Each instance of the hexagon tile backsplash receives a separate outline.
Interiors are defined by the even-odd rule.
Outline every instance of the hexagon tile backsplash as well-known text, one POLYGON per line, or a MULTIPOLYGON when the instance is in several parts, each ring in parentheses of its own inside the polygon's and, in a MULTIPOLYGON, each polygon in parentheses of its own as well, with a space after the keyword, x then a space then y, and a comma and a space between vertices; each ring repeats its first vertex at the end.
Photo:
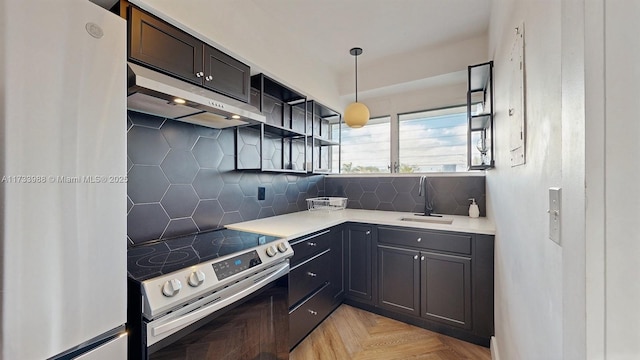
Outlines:
POLYGON ((227 224, 282 214, 306 209, 306 198, 324 195, 323 176, 305 176, 245 171, 235 171, 234 154, 234 129, 221 130, 208 128, 129 111, 127 120, 128 138, 128 239, 131 246, 218 228, 227 224), (266 200, 257 200, 258 186, 266 189, 266 200))
MULTIPOLYGON (((424 212, 424 197, 418 195, 419 191, 420 176, 374 177, 330 177, 325 178, 324 188, 327 196, 342 196, 348 198, 347 208, 374 210, 400 211, 407 212, 424 212)), ((475 198, 479 207, 481 216, 486 216, 485 177, 481 175, 475 176, 438 176, 428 177, 429 182, 429 196, 435 213, 454 215, 467 215, 470 203, 469 198, 475 198)))
MULTIPOLYGON (((128 112, 128 241, 131 246, 145 244, 213 229, 232 223, 305 210, 307 198, 321 196, 345 196, 349 198, 348 207, 361 209, 422 212, 425 198, 418 196, 419 176, 373 177, 358 177, 285 174, 235 170, 235 140, 234 129, 213 129, 135 112, 128 112), (266 189, 266 200, 257 200, 258 186, 266 189)), ((443 176, 429 177, 430 193, 435 213, 468 215, 469 197, 476 198, 481 215, 485 217, 485 177, 479 176, 443 176)))

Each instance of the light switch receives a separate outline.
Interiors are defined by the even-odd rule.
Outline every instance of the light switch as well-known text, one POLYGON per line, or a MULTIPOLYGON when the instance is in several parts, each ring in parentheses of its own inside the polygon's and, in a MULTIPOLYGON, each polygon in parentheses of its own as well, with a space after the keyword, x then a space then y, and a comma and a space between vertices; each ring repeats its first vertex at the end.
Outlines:
POLYGON ((549 189, 549 211, 548 209, 549 217, 549 238, 558 244, 560 244, 561 216, 561 188, 553 187, 549 189))

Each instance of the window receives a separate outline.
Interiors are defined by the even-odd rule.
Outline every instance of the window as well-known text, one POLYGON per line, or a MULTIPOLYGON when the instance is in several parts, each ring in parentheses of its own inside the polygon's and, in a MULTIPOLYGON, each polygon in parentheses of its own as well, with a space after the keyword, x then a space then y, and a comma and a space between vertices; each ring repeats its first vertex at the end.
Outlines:
MULTIPOLYGON (((363 127, 358 129, 349 128, 345 125, 342 126, 341 149, 341 173, 380 173, 389 172, 390 156, 390 116, 373 118, 363 127)), ((337 125, 332 125, 333 139, 337 139, 339 128, 337 125)), ((334 169, 338 169, 338 159, 334 156, 332 165, 334 169)))
POLYGON ((467 170, 467 121, 466 106, 424 111, 398 115, 398 123, 399 167, 398 172, 404 173, 419 172, 454 172, 467 170))
MULTIPOLYGON (((356 129, 342 125, 340 173, 387 173, 454 172, 467 171, 467 110, 466 105, 428 110, 370 119, 363 128, 356 129)), ((332 126, 333 138, 337 140, 339 128, 337 124, 332 126)), ((332 164, 333 169, 338 169, 338 157, 334 156, 332 164)))

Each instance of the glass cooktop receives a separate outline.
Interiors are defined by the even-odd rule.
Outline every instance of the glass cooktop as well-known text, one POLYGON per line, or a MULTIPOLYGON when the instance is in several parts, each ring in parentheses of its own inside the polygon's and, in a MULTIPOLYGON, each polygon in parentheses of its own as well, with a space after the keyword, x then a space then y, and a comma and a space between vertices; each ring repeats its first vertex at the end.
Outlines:
POLYGON ((252 248, 267 243, 280 239, 273 236, 228 229, 225 228, 165 240, 151 244, 133 247, 128 250, 127 268, 129 277, 137 281, 143 281, 178 270, 220 257, 252 248))

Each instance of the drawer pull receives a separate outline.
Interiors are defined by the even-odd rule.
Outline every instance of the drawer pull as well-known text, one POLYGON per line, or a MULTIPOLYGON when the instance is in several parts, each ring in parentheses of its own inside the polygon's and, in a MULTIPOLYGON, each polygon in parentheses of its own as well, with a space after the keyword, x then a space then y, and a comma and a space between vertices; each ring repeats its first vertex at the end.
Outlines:
POLYGON ((313 242, 307 242, 308 245, 312 247, 316 247, 317 245, 317 243, 313 242))
POLYGON ((308 312, 315 316, 315 315, 319 314, 317 312, 309 309, 308 312))
POLYGON ((421 259, 421 261, 424 261, 425 260, 425 256, 422 256, 421 259))
POLYGON ((419 237, 418 239, 417 237, 417 242, 421 242, 422 239, 419 237))
POLYGON ((366 232, 366 235, 370 235, 371 233, 370 229, 369 231, 368 229, 366 232))
POLYGON ((315 277, 318 275, 315 273, 311 272, 307 272, 307 275, 311 277, 315 277))
POLYGON ((414 260, 417 260, 418 259, 418 255, 415 255, 414 258, 414 260))
POLYGON ((195 76, 199 78, 205 75, 204 74, 203 72, 198 72, 194 74, 196 75, 195 76))

